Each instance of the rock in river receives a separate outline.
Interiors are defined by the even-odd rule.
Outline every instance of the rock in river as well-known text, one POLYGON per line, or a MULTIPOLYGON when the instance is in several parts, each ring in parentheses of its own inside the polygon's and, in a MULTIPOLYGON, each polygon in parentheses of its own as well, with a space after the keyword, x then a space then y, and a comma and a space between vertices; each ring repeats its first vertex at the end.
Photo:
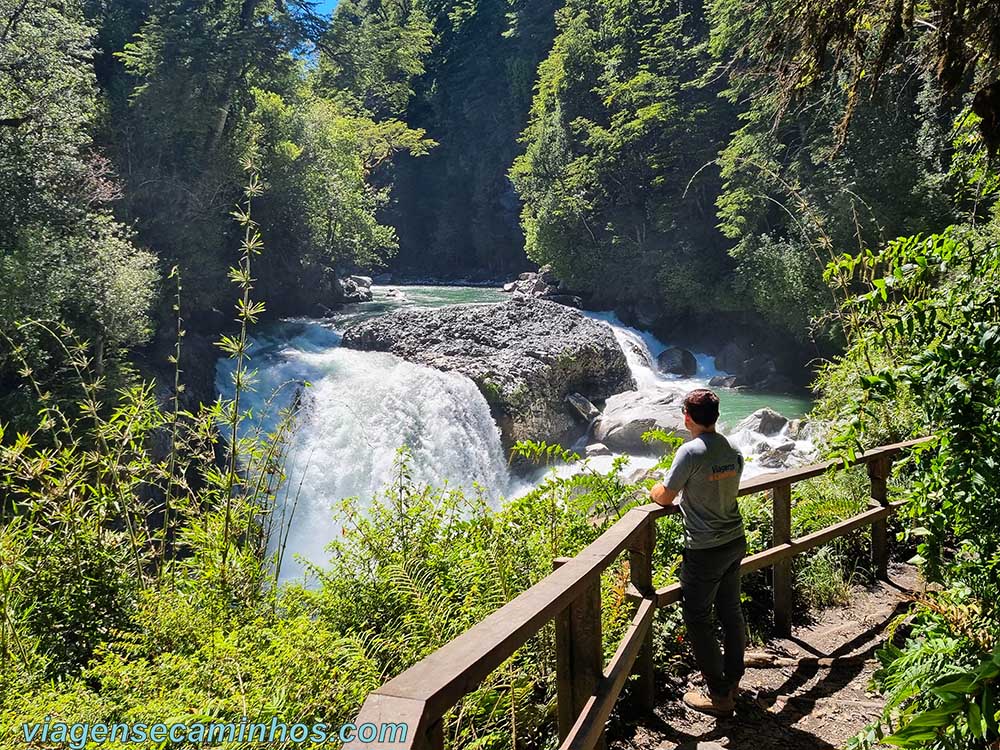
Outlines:
POLYGON ((575 310, 554 303, 523 297, 496 304, 468 304, 430 310, 404 309, 360 323, 348 329, 343 338, 343 347, 389 352, 407 360, 446 371, 455 371, 470 377, 484 395, 501 430, 502 442, 507 450, 514 442, 526 439, 569 443, 583 431, 566 396, 574 392, 591 401, 601 401, 619 392, 636 387, 622 351, 610 327, 585 317, 575 310))
POLYGON ((696 374, 698 367, 697 361, 694 354, 688 350, 676 347, 671 347, 662 352, 657 358, 657 365, 661 372, 680 375, 684 377, 691 377, 696 374))
POLYGON ((790 421, 785 417, 769 408, 765 407, 754 412, 739 423, 733 432, 746 431, 758 433, 770 437, 778 435, 790 421))
POLYGON ((619 394, 607 399, 604 411, 593 424, 592 439, 601 442, 613 451, 634 454, 663 454, 665 446, 660 442, 646 443, 641 438, 645 432, 656 429, 678 436, 685 440, 691 437, 685 427, 681 406, 684 394, 680 392, 660 391, 654 393, 642 392, 628 392, 619 394))

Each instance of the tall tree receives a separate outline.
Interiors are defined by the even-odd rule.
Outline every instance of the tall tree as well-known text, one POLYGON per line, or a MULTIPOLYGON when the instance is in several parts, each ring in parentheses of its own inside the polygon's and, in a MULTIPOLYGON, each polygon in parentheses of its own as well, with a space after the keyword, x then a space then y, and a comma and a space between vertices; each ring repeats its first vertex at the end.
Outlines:
POLYGON ((386 219, 400 231, 401 245, 397 266, 411 272, 458 276, 466 275, 495 277, 524 267, 523 236, 518 225, 519 200, 505 172, 521 150, 516 138, 526 123, 536 67, 547 52, 553 37, 555 0, 435 0, 422 6, 435 25, 436 41, 424 75, 417 79, 406 121, 427 130, 429 136, 440 144, 427 158, 416 161, 401 159, 396 171, 394 204, 386 219))
POLYGON ((802 92, 825 82, 846 90, 836 136, 842 141, 863 94, 874 96, 886 75, 931 72, 945 93, 974 93, 973 107, 984 139, 992 155, 1000 146, 1000 25, 996 21, 1000 6, 996 0, 931 0, 919 3, 914 0, 839 0, 835 2, 783 0, 764 5, 738 0, 712 0, 714 45, 726 49, 732 68, 756 83, 757 90, 768 90, 779 99, 778 115, 794 104, 802 92))
POLYGON ((0 395, 0 419, 22 409, 31 401, 24 378, 14 375, 26 365, 44 386, 52 386, 46 376, 60 342, 37 327, 18 328, 20 322, 35 319, 65 323, 91 344, 88 354, 96 373, 113 374, 124 348, 143 342, 150 334, 149 310, 158 276, 152 255, 135 247, 130 232, 112 218, 108 205, 121 196, 118 182, 106 159, 93 146, 89 132, 99 114, 98 93, 91 65, 93 29, 85 23, 81 9, 75 1, 56 4, 39 0, 0 0, 0 395))

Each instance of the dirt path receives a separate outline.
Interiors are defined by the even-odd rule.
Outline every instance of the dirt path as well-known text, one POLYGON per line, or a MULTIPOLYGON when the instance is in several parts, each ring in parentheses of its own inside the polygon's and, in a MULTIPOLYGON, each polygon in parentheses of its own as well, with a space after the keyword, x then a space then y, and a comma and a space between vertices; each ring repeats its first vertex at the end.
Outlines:
MULTIPOLYGON (((686 708, 680 700, 661 702, 653 718, 615 727, 610 747, 616 750, 718 750, 750 750, 838 748, 880 714, 882 705, 878 695, 868 691, 870 679, 878 664, 874 654, 886 639, 886 628, 907 606, 909 592, 916 590, 920 582, 913 568, 901 564, 890 569, 890 582, 857 589, 849 605, 816 613, 809 622, 796 626, 790 639, 771 639, 756 659, 748 652, 748 666, 734 718, 717 720, 686 708)), ((660 694, 681 696, 690 685, 680 681, 660 686, 660 694)))

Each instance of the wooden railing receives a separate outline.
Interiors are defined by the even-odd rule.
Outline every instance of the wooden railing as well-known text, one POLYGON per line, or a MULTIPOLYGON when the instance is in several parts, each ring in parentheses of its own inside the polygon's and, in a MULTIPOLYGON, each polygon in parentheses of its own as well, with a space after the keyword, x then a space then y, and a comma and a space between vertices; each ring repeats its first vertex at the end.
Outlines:
MULTIPOLYGON (((655 521, 667 511, 653 503, 632 509, 575 557, 556 560, 552 573, 458 637, 368 695, 355 724, 406 724, 406 741, 393 743, 356 739, 344 745, 351 750, 401 748, 432 750, 443 747, 443 716, 548 622, 555 621, 559 750, 602 748, 605 725, 630 673, 637 676, 634 695, 640 709, 651 710, 655 702, 652 651, 652 623, 656 609, 680 600, 680 584, 653 589, 652 555, 655 543, 655 521), (603 664, 600 588, 600 574, 627 549, 629 555, 631 580, 629 592, 637 606, 631 623, 610 662, 603 664)), ((838 459, 801 468, 758 476, 740 483, 740 496, 771 491, 773 514, 773 546, 743 559, 742 574, 772 566, 774 625, 779 634, 790 632, 792 608, 791 557, 865 526, 872 526, 872 565, 875 576, 885 579, 887 566, 886 520, 895 508, 887 499, 886 483, 894 457, 903 450, 933 439, 922 438, 869 450, 849 462, 838 459), (871 484, 869 510, 798 539, 791 538, 791 487, 795 483, 859 463, 867 466, 871 484)))

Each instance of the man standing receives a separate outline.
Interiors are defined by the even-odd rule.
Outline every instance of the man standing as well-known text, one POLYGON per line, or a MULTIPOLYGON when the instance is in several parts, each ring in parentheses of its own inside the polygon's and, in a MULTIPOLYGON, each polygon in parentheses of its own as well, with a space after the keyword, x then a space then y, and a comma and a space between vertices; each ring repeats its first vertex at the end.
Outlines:
POLYGON ((683 515, 685 534, 685 546, 680 577, 683 615, 696 663, 705 678, 706 690, 687 692, 682 699, 691 708, 714 715, 728 716, 733 712, 737 687, 743 675, 746 632, 740 597, 740 564, 746 552, 746 540, 737 495, 744 464, 743 457, 715 428, 719 415, 719 398, 708 389, 698 389, 686 394, 682 404, 685 426, 693 438, 678 449, 665 482, 654 486, 650 494, 653 501, 683 515), (724 658, 716 637, 712 614, 713 605, 724 632, 724 658))

